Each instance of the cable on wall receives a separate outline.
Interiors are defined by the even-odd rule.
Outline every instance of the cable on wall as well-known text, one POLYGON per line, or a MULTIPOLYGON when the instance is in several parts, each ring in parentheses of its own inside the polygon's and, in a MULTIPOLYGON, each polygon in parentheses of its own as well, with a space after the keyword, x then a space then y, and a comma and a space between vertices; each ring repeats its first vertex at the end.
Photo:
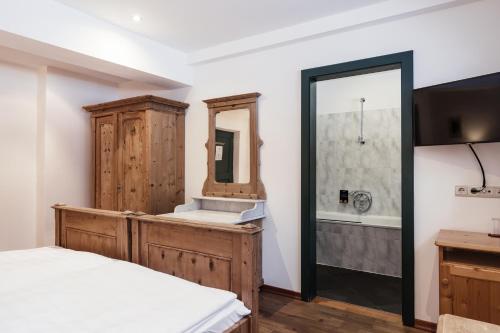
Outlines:
POLYGON ((474 155, 480 167, 482 175, 483 182, 481 188, 472 188, 471 191, 473 193, 478 193, 482 191, 486 188, 486 181, 484 169, 482 164, 478 156, 471 143, 469 143, 467 144, 474 155))

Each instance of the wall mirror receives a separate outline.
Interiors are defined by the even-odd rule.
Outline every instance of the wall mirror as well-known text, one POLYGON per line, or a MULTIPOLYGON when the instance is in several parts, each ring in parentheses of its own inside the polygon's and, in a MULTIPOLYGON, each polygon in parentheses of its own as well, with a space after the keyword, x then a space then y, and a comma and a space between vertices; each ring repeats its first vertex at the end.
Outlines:
POLYGON ((239 183, 244 184, 250 182, 250 113, 249 109, 237 109, 223 111, 216 113, 215 122, 215 181, 219 183, 239 183))
POLYGON ((252 199, 265 199, 265 192, 259 174, 259 148, 262 143, 257 132, 257 98, 261 95, 258 93, 245 94, 205 100, 209 110, 209 137, 206 145, 208 153, 208 173, 203 189, 203 194, 209 196, 230 197, 252 199))

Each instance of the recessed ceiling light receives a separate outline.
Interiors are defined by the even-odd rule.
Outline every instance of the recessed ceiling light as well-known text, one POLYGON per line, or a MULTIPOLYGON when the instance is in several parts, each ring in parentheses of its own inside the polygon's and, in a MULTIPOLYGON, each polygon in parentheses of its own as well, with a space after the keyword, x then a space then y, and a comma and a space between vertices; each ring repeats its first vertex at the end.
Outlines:
POLYGON ((132 18, 134 22, 140 22, 142 19, 142 17, 138 14, 134 14, 132 18))

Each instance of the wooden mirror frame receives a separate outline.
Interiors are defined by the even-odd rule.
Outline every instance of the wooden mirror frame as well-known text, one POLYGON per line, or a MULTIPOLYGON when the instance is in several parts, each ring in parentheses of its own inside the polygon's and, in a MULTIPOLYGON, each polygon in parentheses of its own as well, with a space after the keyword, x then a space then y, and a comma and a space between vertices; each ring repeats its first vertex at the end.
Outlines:
POLYGON ((266 199, 265 190, 260 178, 260 166, 259 149, 263 142, 258 135, 257 126, 257 100, 261 93, 250 93, 246 94, 211 99, 202 101, 207 103, 209 119, 209 131, 208 140, 206 144, 207 152, 207 177, 204 183, 202 192, 204 196, 221 197, 227 197, 247 199, 266 199), (219 183, 215 181, 215 145, 216 115, 220 112, 240 109, 248 109, 250 114, 250 179, 249 183, 219 183))

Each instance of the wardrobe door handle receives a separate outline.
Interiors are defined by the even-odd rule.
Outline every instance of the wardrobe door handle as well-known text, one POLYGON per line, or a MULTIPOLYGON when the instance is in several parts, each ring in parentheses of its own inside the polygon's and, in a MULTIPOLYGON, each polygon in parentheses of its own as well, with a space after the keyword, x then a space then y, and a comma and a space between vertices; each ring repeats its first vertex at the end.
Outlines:
POLYGON ((121 185, 118 185, 117 187, 117 191, 120 192, 122 188, 121 185))

